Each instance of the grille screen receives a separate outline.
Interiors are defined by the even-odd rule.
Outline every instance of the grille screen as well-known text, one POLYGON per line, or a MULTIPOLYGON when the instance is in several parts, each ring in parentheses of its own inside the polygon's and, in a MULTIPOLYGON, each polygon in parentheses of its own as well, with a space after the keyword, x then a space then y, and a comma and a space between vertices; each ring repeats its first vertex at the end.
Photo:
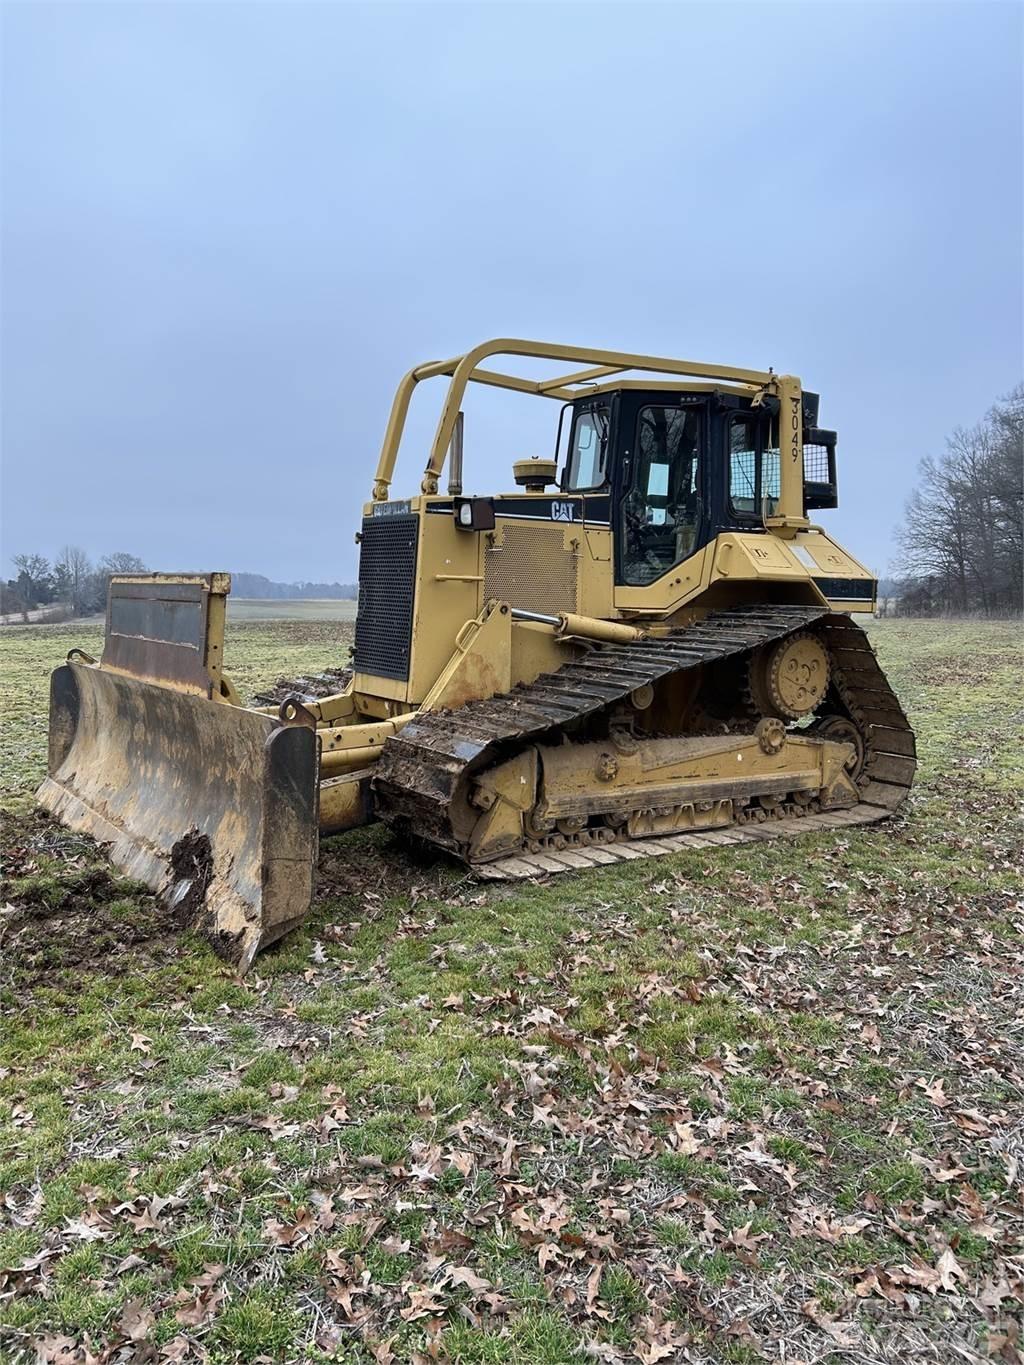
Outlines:
POLYGON ((803 444, 804 476, 805 481, 826 484, 830 483, 830 467, 828 447, 821 445, 803 444))
POLYGON ((363 519, 360 555, 358 609, 355 632, 354 663, 357 671, 395 680, 407 680, 409 671, 419 518, 414 514, 373 517, 363 519))
POLYGON ((505 524, 502 543, 485 550, 485 599, 496 598, 507 602, 512 606, 549 614, 577 611, 578 597, 578 554, 564 550, 560 528, 552 527, 505 524))
POLYGON ((835 446, 819 441, 805 442, 803 448, 804 482, 804 509, 834 508, 838 506, 838 496, 835 478, 835 446))

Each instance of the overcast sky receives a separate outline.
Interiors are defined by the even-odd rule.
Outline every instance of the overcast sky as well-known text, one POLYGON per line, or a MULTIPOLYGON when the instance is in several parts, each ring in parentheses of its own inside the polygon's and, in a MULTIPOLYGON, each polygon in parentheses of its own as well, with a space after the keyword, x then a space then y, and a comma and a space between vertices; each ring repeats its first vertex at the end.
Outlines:
MULTIPOLYGON (((352 579, 357 561, 353 539, 397 379, 413 362, 455 354, 489 335, 525 336, 794 371, 822 395, 821 424, 839 428, 841 510, 821 515, 845 546, 880 571, 918 460, 1021 379, 1021 7, 1013 3, 741 5, 45 3, 7 3, 3 17, 3 556, 79 543, 92 554, 130 550, 160 569, 248 569, 281 579, 352 579)), ((550 449, 556 405, 485 392, 467 411, 467 491, 507 490, 511 459, 550 449)), ((395 492, 416 490, 439 392, 437 380, 418 399, 395 492)))

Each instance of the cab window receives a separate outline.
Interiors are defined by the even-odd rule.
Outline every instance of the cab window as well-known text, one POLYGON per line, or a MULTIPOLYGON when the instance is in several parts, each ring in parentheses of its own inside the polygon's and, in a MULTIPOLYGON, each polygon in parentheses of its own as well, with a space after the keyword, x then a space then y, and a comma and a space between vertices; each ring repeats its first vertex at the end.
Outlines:
POLYGON ((699 475, 700 415, 696 409, 653 405, 644 407, 639 411, 630 485, 622 501, 620 512, 622 536, 622 576, 624 583, 634 585, 650 584, 694 552, 700 527, 701 508, 699 475))
POLYGON ((567 489, 573 491, 585 490, 601 487, 607 481, 607 460, 609 421, 609 409, 604 406, 577 413, 574 423, 568 462, 567 489))
POLYGON ((729 485, 730 509, 734 516, 744 519, 761 521, 763 515, 774 515, 779 497, 780 467, 778 445, 764 445, 765 438, 772 441, 764 419, 747 416, 737 416, 732 419, 729 429, 729 485))

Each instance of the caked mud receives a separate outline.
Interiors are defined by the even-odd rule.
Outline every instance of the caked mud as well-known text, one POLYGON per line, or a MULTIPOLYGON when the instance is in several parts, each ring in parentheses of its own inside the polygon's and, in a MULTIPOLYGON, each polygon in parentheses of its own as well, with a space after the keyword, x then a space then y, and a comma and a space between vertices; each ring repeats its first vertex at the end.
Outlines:
POLYGON ((85 969, 119 975, 142 951, 150 961, 179 956, 181 917, 146 888, 112 874, 101 847, 89 838, 70 833, 39 811, 22 817, 5 813, 0 838, 0 987, 44 985, 85 969))

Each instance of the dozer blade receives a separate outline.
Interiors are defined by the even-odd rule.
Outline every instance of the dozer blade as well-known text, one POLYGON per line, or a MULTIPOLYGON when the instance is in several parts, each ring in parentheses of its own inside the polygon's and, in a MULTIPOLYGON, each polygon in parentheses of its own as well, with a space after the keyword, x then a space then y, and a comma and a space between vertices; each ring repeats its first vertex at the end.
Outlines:
POLYGON ((219 953, 246 971, 257 951, 281 936, 303 919, 310 902, 317 851, 318 754, 315 730, 303 724, 282 724, 269 716, 94 665, 68 662, 52 673, 48 776, 37 794, 39 802, 69 827, 109 845, 110 859, 129 876, 149 885, 208 939, 219 953))

